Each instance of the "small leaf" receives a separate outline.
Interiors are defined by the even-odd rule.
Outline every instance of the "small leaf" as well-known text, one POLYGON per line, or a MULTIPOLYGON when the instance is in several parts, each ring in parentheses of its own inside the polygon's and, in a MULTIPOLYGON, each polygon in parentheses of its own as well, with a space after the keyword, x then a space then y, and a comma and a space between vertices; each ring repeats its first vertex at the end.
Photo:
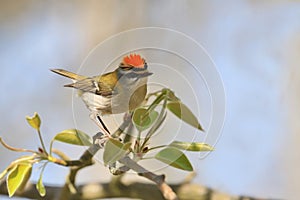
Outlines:
POLYGON ((186 157, 184 153, 177 149, 175 148, 169 147, 167 148, 166 148, 157 153, 155 156, 156 159, 161 161, 173 167, 184 170, 188 171, 192 171, 193 169, 193 168, 187 157, 186 157))
POLYGON ((173 101, 168 103, 167 104, 167 108, 174 114, 183 121, 200 130, 203 131, 203 129, 202 127, 195 116, 187 106, 185 105, 180 101, 173 101))
POLYGON ((46 195, 46 191, 44 185, 42 181, 42 175, 44 174, 41 173, 37 183, 36 185, 36 189, 37 189, 40 195, 40 196, 44 197, 46 195))
POLYGON ((54 140, 70 144, 84 146, 88 146, 92 145, 91 139, 90 136, 83 132, 79 130, 75 129, 67 129, 69 130, 65 130, 57 134, 53 139, 54 140))
POLYGON ((105 146, 103 156, 104 164, 107 165, 114 163, 125 156, 128 152, 129 149, 131 145, 129 142, 124 144, 122 143, 118 140, 110 138, 107 142, 105 146))
POLYGON ((158 116, 158 112, 154 111, 148 111, 147 109, 143 108, 137 108, 134 113, 132 118, 133 122, 139 131, 141 131, 145 130, 150 127, 157 118, 158 116))
POLYGON ((14 166, 15 167, 11 170, 10 171, 7 177, 7 187, 9 195, 9 197, 12 197, 15 193, 17 190, 22 191, 24 188, 30 177, 32 169, 32 165, 29 163, 27 163, 23 162, 25 163, 20 163, 14 166))
POLYGON ((26 162, 34 159, 34 156, 23 156, 19 158, 12 162, 11 163, 6 169, 1 172, 0 176, 0 180, 5 177, 5 175, 11 171, 18 163, 26 162))
POLYGON ((41 121, 39 116, 36 111, 32 117, 28 116, 26 116, 26 119, 29 125, 35 129, 38 130, 40 129, 41 121))
POLYGON ((213 151, 214 149, 213 147, 207 144, 203 143, 191 142, 193 143, 187 142, 173 141, 175 142, 172 142, 169 146, 184 150, 191 151, 213 151))

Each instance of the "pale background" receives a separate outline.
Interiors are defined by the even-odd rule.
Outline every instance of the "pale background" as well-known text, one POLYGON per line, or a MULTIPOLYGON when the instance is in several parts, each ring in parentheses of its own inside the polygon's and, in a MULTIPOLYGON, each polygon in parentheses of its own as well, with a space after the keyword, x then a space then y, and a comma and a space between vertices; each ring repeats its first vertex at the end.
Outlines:
MULTIPOLYGON (((300 80, 299 56, 300 52, 300 1, 258 1, 254 0, 242 1, 176 1, 172 0, 158 1, 70 1, 0 0, 0 65, 1 69, 0 90, 2 94, 0 100, 0 134, 10 145, 27 148, 36 148, 38 141, 36 135, 26 123, 24 116, 29 115, 36 111, 42 116, 44 137, 47 142, 59 131, 74 126, 71 104, 72 91, 60 87, 67 81, 50 73, 49 68, 59 67, 77 70, 85 57, 95 45, 112 35, 133 28, 151 26, 171 28, 182 32, 192 37, 204 46, 213 58, 222 77, 226 91, 227 103, 227 114, 222 136, 216 147, 216 151, 205 159, 196 161, 198 175, 195 182, 229 193, 266 197, 290 199, 299 199, 300 175, 299 132, 300 80)), ((85 170, 80 177, 81 182, 94 181, 109 181, 106 170, 98 165, 85 170)), ((44 179, 48 183, 63 184, 66 169, 52 165, 48 165, 44 179)), ((0 171, 20 154, 9 152, 0 146, 0 171)), ((82 149, 56 145, 69 151, 71 156, 75 158, 82 149)), ((183 175, 176 178, 177 170, 164 170, 170 175, 168 181, 179 181, 183 175)), ((36 168, 33 179, 37 178, 38 170, 36 168)))

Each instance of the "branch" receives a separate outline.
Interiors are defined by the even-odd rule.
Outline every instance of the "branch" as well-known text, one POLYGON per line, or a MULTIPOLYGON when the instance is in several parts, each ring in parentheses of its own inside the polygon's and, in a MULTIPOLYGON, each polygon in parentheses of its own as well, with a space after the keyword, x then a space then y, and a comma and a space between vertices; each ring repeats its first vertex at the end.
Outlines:
MULTIPOLYGON (((65 184, 63 187, 52 186, 46 185, 47 195, 42 198, 36 189, 35 183, 28 183, 23 191, 17 191, 15 195, 17 196, 35 199, 70 199, 83 200, 117 197, 121 197, 138 198, 146 200, 154 199, 161 200, 165 199, 170 200, 176 200, 180 199, 185 200, 197 200, 201 199, 206 200, 222 200, 227 199, 238 200, 255 200, 255 198, 241 197, 235 197, 221 193, 206 187, 199 185, 190 183, 190 179, 186 179, 183 183, 170 185, 166 184, 164 175, 157 175, 144 168, 128 156, 122 158, 117 162, 119 162, 125 165, 117 169, 122 173, 131 169, 140 175, 156 183, 157 185, 137 182, 135 182, 128 184, 123 183, 121 177, 109 183, 86 184, 75 187, 75 179, 78 172, 81 169, 94 164, 93 157, 99 149, 103 148, 104 146, 103 134, 96 134, 93 138, 94 142, 81 156, 78 160, 71 160, 63 153, 57 150, 53 150, 54 153, 58 155, 59 158, 51 157, 51 162, 71 168, 65 184), (98 144, 95 144, 96 140, 98 140, 98 144)), ((118 138, 126 128, 130 129, 132 125, 131 120, 131 115, 124 116, 124 122, 112 136, 118 138)), ((8 195, 6 181, 0 181, 0 194, 8 195)), ((22 149, 17 149, 6 145, 9 149, 17 151, 29 151, 22 149)), ((131 139, 125 136, 124 141, 131 139)), ((28 152, 36 153, 33 150, 28 152)), ((0 137, 0 142, 3 143, 3 142, 0 137)))
POLYGON ((162 193, 165 199, 170 200, 178 200, 178 198, 176 194, 169 185, 166 184, 164 180, 165 180, 165 176, 163 175, 157 175, 147 170, 135 162, 127 156, 123 158, 118 161, 133 170, 137 172, 139 175, 144 177, 156 183, 158 187, 162 193))
MULTIPOLYGON (((80 200, 82 199, 87 200, 107 198, 118 198, 122 197, 129 198, 134 198, 146 200, 165 200, 161 193, 154 184, 143 183, 139 182, 134 182, 127 184, 120 182, 112 187, 110 183, 97 183, 81 185, 78 188, 79 196, 67 198, 71 200, 75 199, 80 200)), ((170 187, 177 193, 180 200, 224 200, 228 199, 233 200, 275 200, 273 199, 266 199, 242 196, 232 196, 228 194, 222 193, 216 190, 196 184, 190 183, 185 183, 181 184, 171 184, 170 187)), ((16 196, 32 199, 50 199, 52 200, 59 199, 62 187, 53 186, 45 185, 47 191, 47 195, 43 198, 39 196, 34 183, 29 183, 26 187, 23 192, 16 193, 16 196)), ((6 181, 2 181, 0 184, 0 194, 7 195, 6 181)))
POLYGON ((61 189, 60 199, 65 200, 63 199, 67 199, 76 198, 77 199, 80 193, 77 191, 77 187, 75 185, 76 176, 79 171, 80 170, 84 168, 93 164, 93 157, 101 147, 97 144, 93 144, 82 154, 79 160, 69 161, 70 160, 65 161, 67 164, 67 166, 70 166, 70 171, 66 179, 66 182, 62 190, 61 189))

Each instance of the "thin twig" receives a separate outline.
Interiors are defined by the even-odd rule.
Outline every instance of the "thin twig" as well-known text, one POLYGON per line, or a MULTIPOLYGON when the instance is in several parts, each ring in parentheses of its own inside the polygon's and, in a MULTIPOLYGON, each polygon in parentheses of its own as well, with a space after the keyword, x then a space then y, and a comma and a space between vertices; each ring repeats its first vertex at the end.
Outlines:
POLYGON ((6 148, 12 151, 19 152, 28 152, 32 153, 39 154, 39 152, 27 149, 20 148, 16 148, 9 145, 5 143, 1 137, 0 138, 0 143, 6 148))
POLYGON ((52 151, 52 152, 58 156, 62 159, 66 161, 71 159, 64 153, 57 149, 53 148, 52 151))

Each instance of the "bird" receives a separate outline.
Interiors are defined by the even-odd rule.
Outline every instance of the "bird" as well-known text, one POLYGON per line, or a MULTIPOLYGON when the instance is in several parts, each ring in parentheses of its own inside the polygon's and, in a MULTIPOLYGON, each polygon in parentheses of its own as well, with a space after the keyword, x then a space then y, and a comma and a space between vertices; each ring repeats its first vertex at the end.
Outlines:
POLYGON ((86 106, 90 111, 90 118, 97 123, 98 126, 110 137, 110 132, 101 118, 101 116, 121 113, 130 112, 142 105, 147 93, 147 87, 148 77, 154 73, 148 72, 148 66, 145 59, 140 54, 131 54, 124 56, 118 67, 113 71, 99 75, 90 77, 81 75, 62 69, 49 69, 53 72, 71 79, 74 82, 63 86, 78 89, 78 96, 81 97, 86 106))

